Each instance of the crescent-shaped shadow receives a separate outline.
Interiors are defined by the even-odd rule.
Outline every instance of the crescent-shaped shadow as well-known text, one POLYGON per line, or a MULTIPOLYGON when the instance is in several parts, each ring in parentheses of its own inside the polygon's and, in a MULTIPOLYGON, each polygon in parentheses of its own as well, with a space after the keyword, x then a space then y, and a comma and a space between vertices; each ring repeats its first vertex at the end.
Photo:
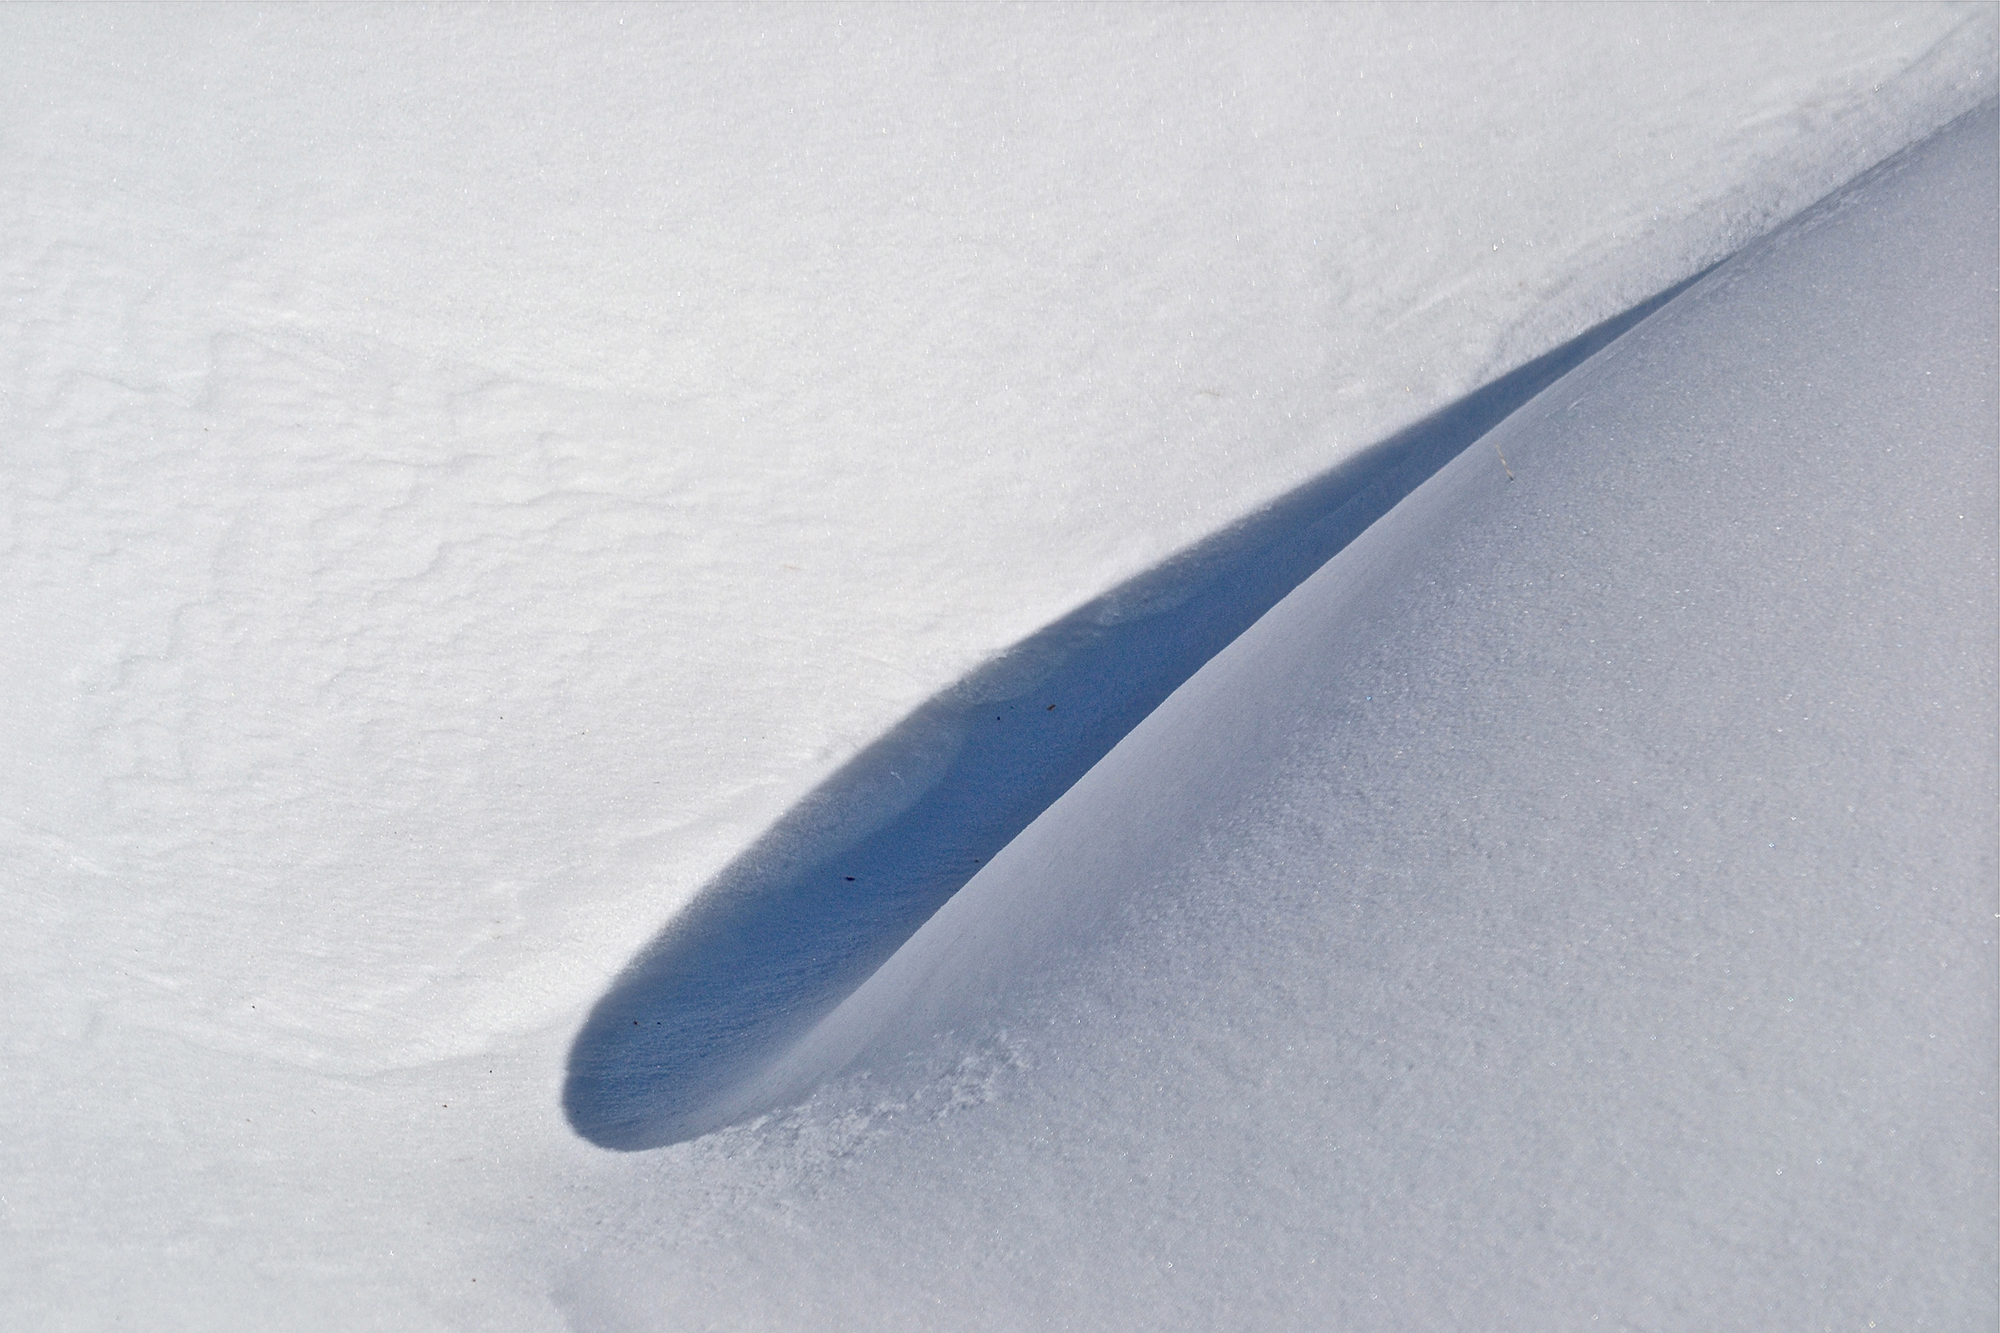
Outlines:
POLYGON ((601 1147, 633 1152, 684 1141, 750 1115, 731 1095, 862 983, 991 858, 1201 666, 1434 472, 1567 372, 1694 282, 1698 274, 1588 331, 1290 492, 1262 510, 1054 622, 925 703, 815 789, 724 870, 628 965, 596 1005, 572 1045, 561 1099, 575 1132, 601 1147))

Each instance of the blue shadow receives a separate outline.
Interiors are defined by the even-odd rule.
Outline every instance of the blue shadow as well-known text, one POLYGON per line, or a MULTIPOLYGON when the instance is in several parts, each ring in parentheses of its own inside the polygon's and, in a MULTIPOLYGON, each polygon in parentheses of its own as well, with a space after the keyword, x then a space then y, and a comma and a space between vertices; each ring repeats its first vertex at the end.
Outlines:
POLYGON ((1433 473, 1549 385, 1698 279, 1698 274, 1501 378, 1289 493, 1262 511, 1070 613, 932 698, 819 786, 711 882, 625 970, 593 1009, 571 1048, 562 1104, 573 1129, 596 1145, 630 1152, 673 1144, 724 1126, 732 1090, 767 1065, 863 982, 972 876, 1204 663, 1433 473))

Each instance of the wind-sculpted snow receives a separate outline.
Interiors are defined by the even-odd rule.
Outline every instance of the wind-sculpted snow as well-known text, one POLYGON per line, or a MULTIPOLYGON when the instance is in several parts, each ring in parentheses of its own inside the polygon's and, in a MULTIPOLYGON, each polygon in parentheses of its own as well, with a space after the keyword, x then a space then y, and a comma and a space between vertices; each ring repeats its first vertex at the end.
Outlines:
POLYGON ((587 1323, 643 1307, 667 1323, 748 1306, 754 1281, 792 1294, 777 1324, 835 1327, 1679 1328, 1986 1327, 2000 1314, 1995 938, 2000 736, 1996 354, 2000 352, 2000 119, 1991 106, 1859 181, 1699 282, 1446 466, 1195 675, 936 914, 766 1081, 771 1102, 845 1070, 808 1116, 886 1121, 840 1176, 785 1214, 784 1234, 812 1239, 796 1260, 754 1228, 723 1249, 667 1232, 650 1281, 611 1259, 578 1271, 587 1323), (932 1118, 931 1081, 1003 1036, 1008 1060, 977 1111, 932 1118))
MULTIPOLYGON (((8 949, 0 977, 0 1325, 25 1328, 437 1330, 617 1322, 746 1328, 901 1318, 919 1271, 949 1300, 1039 1301, 1032 1323, 1119 1322, 1065 1290, 1125 1290, 1111 1170, 1164 1177, 1127 1069, 1162 1081, 1161 1106, 1229 1157, 1213 1100, 1172 1089, 1147 1034, 1175 1010, 1152 995, 1127 1047, 1080 1015, 1068 1056, 1036 1024, 1053 982, 995 952, 991 1010, 960 994, 964 1044, 917 1039, 921 1077, 872 1054, 837 1073, 864 1027, 820 1027, 782 1071, 773 1063, 951 890, 978 902, 1065 818, 1058 794, 1292 585, 1532 385, 1511 373, 1760 237, 1831 189, 1992 97, 2000 11, 1988 3, 1881 6, 327 7, 0 6, 0 896, 8 949), (911 1126, 935 1113, 968 1137, 966 1209, 989 1200, 995 1246, 943 1204, 911 1126), (1102 1233, 1036 1278, 1010 1212, 1102 1233), (1066 1136, 993 1189, 1030 1105, 1066 1136)), ((1216 815, 1134 835, 1131 866, 1168 853, 1258 921, 1259 782, 1249 771, 1216 815)), ((1375 847, 1369 873, 1431 884, 1433 832, 1472 817, 1360 766, 1356 801, 1398 803, 1408 843, 1375 847)), ((1263 1087, 1274 1041, 1325 1054, 1316 1032, 1226 1005, 1245 1037, 1184 1017, 1197 1047, 1263 1087)), ((1223 1217, 1238 1192, 1321 1185, 1278 1136, 1233 1182, 1189 1176, 1223 1217)), ((1520 660, 1482 667, 1515 694, 1504 723, 1554 735, 1520 660)), ((1060 957, 1155 964, 1064 912, 1060 957)), ((1298 1284, 1243 1268, 1237 1324, 1298 1284)), ((1312 996, 1239 932, 1214 931, 1272 982, 1312 996)), ((1297 1106, 1300 1127, 1369 1123, 1365 1106, 1297 1106)), ((1722 545, 1695 505, 1662 544, 1722 545)), ((1094 844, 1111 894, 1128 864, 1094 844)), ((1548 485, 1508 447, 1522 493, 1548 485)), ((1551 646, 1547 672, 1589 677, 1551 646)), ((1248 1220, 1243 1244, 1285 1256, 1248 1220)))
POLYGON ((1406 494, 1518 407, 1685 287, 1686 282, 1599 326, 1290 494, 1269 509, 1064 617, 931 701, 836 774, 721 875, 601 999, 571 1052, 563 1102, 573 1125, 596 1143, 626 1149, 651 1148, 715 1128, 744 1111, 740 1089, 869 975, 988 860, 1206 661, 1406 494))

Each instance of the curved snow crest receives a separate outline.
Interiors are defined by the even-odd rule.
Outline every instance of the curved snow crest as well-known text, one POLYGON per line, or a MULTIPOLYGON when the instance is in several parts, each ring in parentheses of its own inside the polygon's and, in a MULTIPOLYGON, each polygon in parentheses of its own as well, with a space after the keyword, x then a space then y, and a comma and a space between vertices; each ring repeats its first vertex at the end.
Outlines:
POLYGON ((571 1127, 599 1146, 642 1151, 706 1133, 739 1117, 743 1093, 770 1064, 887 960, 932 913, 1199 667, 1430 475, 1517 408, 1697 279, 1690 278, 1593 328, 1289 493, 1261 512, 1068 614, 936 696, 827 780, 723 872, 613 983, 573 1042, 562 1096, 571 1127))
POLYGON ((757 1091, 774 1105, 843 1070, 879 1092, 952 1046, 940 1033, 1030 1032, 1034 1074, 962 1129, 902 1137, 847 1192, 859 1211, 875 1186, 934 1197, 889 1245, 912 1264, 977 1234, 1044 1274, 1098 1273, 1074 1288, 1131 1323, 1188 1323, 1241 1287, 1227 1235, 1264 1237, 1272 1266, 1333 1260, 1326 1285, 1288 1291, 1284 1322, 1421 1323, 1423 1310, 1473 1323, 1560 1326, 1586 1310, 1701 1312, 1803 1326, 1832 1311, 1888 1310, 1959 1327, 1995 1317, 1995 892, 2000 613, 1995 597, 1996 111, 1990 104, 1845 188, 1724 267, 1546 392, 1435 476, 1206 666, 1016 840, 804 1041, 757 1091), (1030 1168, 1036 1145, 1082 1135, 1093 1145, 1065 1196, 1090 1201, 993 1238, 985 1202, 1030 1168), (1129 1262, 1137 1228, 1196 1270, 1165 1296, 1129 1262))

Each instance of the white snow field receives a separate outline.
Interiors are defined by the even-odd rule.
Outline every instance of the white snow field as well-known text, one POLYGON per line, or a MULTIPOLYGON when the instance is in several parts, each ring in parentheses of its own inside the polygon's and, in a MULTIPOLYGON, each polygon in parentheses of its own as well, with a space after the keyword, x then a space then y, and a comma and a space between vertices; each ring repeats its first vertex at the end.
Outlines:
POLYGON ((1996 1319, 1995 953, 1995 7, 915 10, 8 8, 0 11, 0 738, 0 1000, 0 1323, 21 1328, 1767 1327, 1980 1327, 1996 1319), (1653 299, 1736 253, 1593 357, 1653 299), (1923 143, 1784 227, 1858 171, 1923 143))
MULTIPOLYGON (((657 1209, 664 1273, 629 1310, 696 1327, 760 1296, 801 1327, 1695 1328, 1992 1327, 2000 1296, 2000 375, 2000 116, 1991 104, 1734 258, 1458 457, 1208 664, 984 869, 768 1078, 777 1104, 846 1068, 816 1112, 890 1121, 809 1200, 719 1244, 657 1209)), ((614 1252, 579 1279, 584 1310, 633 1259, 614 1252)), ((715 1188, 706 1164, 662 1177, 664 1199, 715 1188)))

